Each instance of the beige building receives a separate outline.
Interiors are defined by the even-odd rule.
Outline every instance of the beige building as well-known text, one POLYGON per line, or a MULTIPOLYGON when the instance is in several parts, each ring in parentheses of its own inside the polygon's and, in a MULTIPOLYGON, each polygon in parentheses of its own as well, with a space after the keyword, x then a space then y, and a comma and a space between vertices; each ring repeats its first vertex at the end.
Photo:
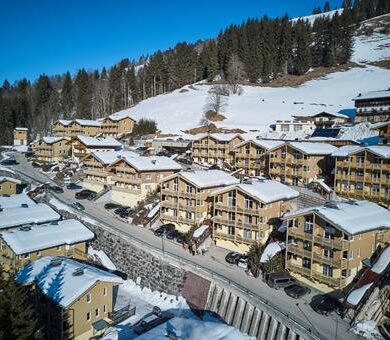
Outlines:
POLYGON ((351 282, 362 266, 362 260, 370 258, 378 246, 390 241, 390 212, 374 203, 366 201, 349 201, 347 202, 330 202, 322 206, 298 210, 285 214, 284 219, 288 221, 286 240, 286 268, 294 275, 321 290, 327 291, 331 288, 343 288, 351 282))
POLYGON ((100 152, 117 151, 121 150, 123 146, 120 142, 115 139, 111 137, 98 137, 98 138, 82 135, 77 135, 72 141, 71 146, 72 144, 72 157, 75 162, 79 162, 92 152, 100 152))
POLYGON ((293 185, 305 185, 321 177, 329 182, 333 168, 331 153, 338 148, 325 143, 299 142, 289 142, 270 150, 269 169, 269 176, 274 179, 286 184, 293 185))
POLYGON ((213 212, 213 239, 218 246, 245 254, 254 243, 258 243, 265 244, 274 227, 278 224, 280 218, 285 211, 291 210, 292 206, 296 207, 291 201, 299 196, 298 192, 276 181, 271 180, 251 179, 242 183, 222 188, 212 192, 210 195, 212 200, 213 212))
POLYGON ((30 145, 33 152, 35 153, 36 161, 42 163, 49 163, 58 162, 62 161, 70 156, 71 149, 70 138, 62 137, 46 136, 34 142, 30 145))
POLYGON ((79 135, 91 136, 92 137, 99 135, 101 132, 101 128, 102 122, 97 120, 76 119, 74 120, 59 120, 54 123, 52 128, 52 132, 54 136, 75 137, 79 135))
POLYGON ((274 128, 276 132, 287 133, 294 133, 302 131, 302 132, 311 133, 317 127, 314 123, 314 121, 308 120, 305 118, 306 119, 302 120, 297 119, 292 121, 290 120, 276 120, 275 125, 274 123, 274 128))
POLYGON ((195 163, 204 164, 214 164, 221 165, 226 162, 231 165, 233 163, 234 157, 233 149, 235 145, 236 145, 244 140, 239 134, 224 134, 221 133, 217 134, 203 134, 197 139, 193 141, 192 148, 192 158, 195 163))
POLYGON ((12 195, 17 194, 19 190, 18 189, 22 183, 21 181, 14 178, 8 177, 0 176, 0 195, 12 195))
POLYGON ((203 171, 191 171, 181 172, 168 177, 161 181, 160 214, 160 218, 163 222, 175 224, 178 230, 186 232, 193 226, 197 226, 206 219, 212 217, 212 208, 211 201, 209 196, 211 192, 223 187, 239 183, 239 180, 225 172, 220 170, 208 170, 203 171))
POLYGON ((68 258, 47 256, 34 261, 19 271, 16 280, 23 285, 34 285, 36 293, 36 303, 44 324, 44 331, 49 339, 67 339, 86 340, 99 335, 110 326, 112 314, 115 308, 116 290, 123 281, 120 277, 110 272, 95 267, 91 265, 68 258))
POLYGON ((181 166, 173 160, 167 157, 151 156, 153 157, 144 157, 140 156, 134 157, 124 154, 122 158, 115 161, 111 164, 109 168, 112 175, 111 179, 112 183, 112 194, 111 199, 116 202, 130 206, 134 206, 140 201, 146 198, 147 194, 153 192, 157 189, 159 182, 165 178, 181 170, 181 166))
POLYGON ((28 128, 20 127, 16 127, 13 132, 14 146, 27 145, 28 137, 28 128))
POLYGON ((234 166, 236 170, 242 169, 241 174, 249 176, 263 176, 268 174, 269 164, 269 150, 275 148, 284 144, 284 141, 270 140, 260 140, 255 139, 244 141, 234 146, 233 150, 234 154, 234 166))
POLYGON ((310 123, 314 122, 314 125, 319 128, 330 128, 340 126, 345 124, 349 122, 350 119, 349 116, 339 113, 338 113, 321 112, 313 115, 303 116, 295 115, 293 116, 295 121, 300 121, 301 123, 306 122, 310 122, 310 123))
POLYGON ((61 221, 38 225, 25 225, 17 229, 7 230, 0 233, 0 261, 3 268, 6 272, 12 271, 16 271, 27 264, 35 260, 45 256, 66 256, 85 260, 87 257, 87 247, 86 242, 94 238, 94 234, 81 223, 76 220, 61 220, 61 221))
POLYGON ((69 125, 74 121, 72 120, 66 120, 62 119, 53 123, 52 128, 52 132, 53 136, 62 137, 72 137, 72 135, 69 125))
POLYGON ((390 144, 390 119, 389 121, 375 124, 371 129, 374 130, 379 131, 380 144, 390 144))
POLYGON ((377 91, 372 91, 364 93, 360 93, 357 97, 353 99, 357 110, 357 114, 355 118, 355 123, 368 122, 374 123, 386 121, 390 120, 390 89, 385 90, 377 91))
POLYGON ((133 118, 128 115, 124 115, 120 116, 114 114, 107 117, 102 120, 101 129, 101 134, 105 136, 109 136, 117 138, 120 138, 131 133, 133 129, 136 122, 133 118))
POLYGON ((376 145, 367 147, 353 146, 344 146, 332 153, 335 160, 335 170, 334 189, 337 194, 348 198, 361 199, 365 199, 379 203, 390 208, 390 146, 382 145, 376 145))

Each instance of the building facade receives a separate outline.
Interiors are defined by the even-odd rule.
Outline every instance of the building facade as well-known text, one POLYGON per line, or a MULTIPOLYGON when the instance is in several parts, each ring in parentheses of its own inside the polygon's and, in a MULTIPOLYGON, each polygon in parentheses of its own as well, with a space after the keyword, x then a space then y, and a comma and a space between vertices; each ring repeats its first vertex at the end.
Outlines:
POLYGON ((40 163, 48 163, 59 162, 70 156, 71 149, 70 138, 62 137, 46 136, 34 142, 30 145, 33 152, 35 153, 36 161, 40 163))
POLYGON ((256 243, 265 244, 269 237, 273 229, 278 223, 280 218, 284 212, 292 209, 293 205, 290 201, 298 197, 298 192, 276 181, 252 179, 243 183, 223 188, 215 191, 210 194, 212 200, 213 218, 213 239, 217 246, 242 253, 246 253, 250 248, 250 246, 256 243))
POLYGON ((19 180, 12 178, 8 177, 0 176, 0 195, 14 195, 18 193, 19 193, 19 189, 22 182, 19 180))
POLYGON ((236 184, 240 181, 222 170, 209 170, 207 171, 199 171, 181 172, 163 179, 160 183, 161 190, 160 193, 160 219, 165 223, 174 223, 177 229, 183 232, 188 232, 191 227, 196 227, 206 219, 212 217, 212 209, 211 200, 209 194, 217 189, 229 185, 236 184))
POLYGON ((28 144, 28 128, 20 127, 16 127, 13 132, 14 147, 15 146, 26 145, 28 144))
POLYGON ((368 122, 374 123, 386 121, 390 120, 390 89, 380 91, 373 91, 359 94, 355 99, 354 97, 355 106, 357 110, 357 114, 355 118, 355 123, 368 122))
POLYGON ((335 151, 332 155, 335 159, 335 168, 334 189, 336 193, 344 197, 356 199, 366 199, 390 207, 390 146, 371 146, 367 147, 353 146, 345 146, 335 151))
POLYGON ((315 115, 301 116, 295 115, 293 116, 295 121, 306 122, 314 122, 315 127, 320 128, 330 128, 343 125, 349 122, 350 118, 346 115, 339 113, 319 112, 321 113, 313 114, 315 115))
POLYGON ((315 129, 316 127, 314 121, 309 120, 305 119, 303 120, 297 119, 292 121, 290 120, 276 120, 275 124, 274 124, 276 133, 277 132, 285 132, 283 133, 297 132, 304 131, 309 133, 315 129))
POLYGON ((79 162, 92 152, 101 152, 118 151, 122 149, 122 144, 113 138, 111 137, 99 137, 97 138, 83 135, 79 135, 73 139, 71 143, 72 149, 72 158, 75 162, 79 162))
POLYGON ((379 144, 383 144, 385 145, 390 144, 390 119, 389 121, 381 123, 375 124, 373 128, 372 126, 372 130, 375 130, 379 132, 379 137, 380 139, 379 144))
POLYGON ((296 142, 289 142, 270 150, 269 155, 269 176, 274 179, 286 184, 299 186, 307 184, 319 178, 324 178, 327 182, 331 181, 331 173, 333 169, 333 160, 330 155, 338 148, 331 145, 324 143, 296 142))
POLYGON ((115 117, 115 115, 111 115, 103 119, 101 126, 101 134, 104 136, 110 136, 116 138, 120 138, 131 133, 133 131, 134 125, 137 122, 129 116, 115 117))
POLYGON ((374 203, 366 201, 350 201, 346 202, 330 202, 322 206, 299 210, 284 214, 284 218, 288 223, 286 235, 286 270, 322 290, 327 291, 331 288, 341 289, 350 283, 362 267, 362 260, 371 257, 378 245, 382 245, 390 241, 390 212, 374 203))

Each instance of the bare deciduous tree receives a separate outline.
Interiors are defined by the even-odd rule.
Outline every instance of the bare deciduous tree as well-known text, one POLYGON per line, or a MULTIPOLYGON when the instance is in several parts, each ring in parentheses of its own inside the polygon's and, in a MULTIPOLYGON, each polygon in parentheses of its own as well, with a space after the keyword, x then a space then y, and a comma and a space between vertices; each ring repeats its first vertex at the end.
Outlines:
POLYGON ((236 54, 232 54, 229 60, 228 67, 228 72, 227 79, 231 88, 233 94, 237 93, 239 89, 239 81, 241 81, 245 79, 245 75, 244 66, 237 55, 236 54))

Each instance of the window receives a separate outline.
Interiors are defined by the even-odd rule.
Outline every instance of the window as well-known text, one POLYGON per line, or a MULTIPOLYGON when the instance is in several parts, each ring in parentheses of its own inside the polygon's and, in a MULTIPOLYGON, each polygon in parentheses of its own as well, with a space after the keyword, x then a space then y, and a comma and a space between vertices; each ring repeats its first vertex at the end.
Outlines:
POLYGON ((22 254, 20 257, 23 259, 29 259, 30 258, 30 254, 22 254))
POLYGON ((233 226, 228 226, 228 235, 232 235, 232 237, 235 233, 235 227, 233 226))
POLYGON ((327 223, 325 229, 325 238, 332 239, 334 238, 335 232, 335 227, 334 229, 331 225, 327 223))
POLYGON ((103 289, 103 295, 106 296, 107 296, 107 289, 105 286, 103 289))
POLYGON ((248 209, 252 209, 253 207, 253 201, 249 196, 245 196, 245 208, 248 209))
POLYGON ((355 187, 356 190, 363 190, 363 183, 361 182, 356 182, 355 187))
POLYGON ((236 206, 236 192, 234 191, 230 191, 228 194, 228 204, 231 208, 232 207, 236 206))
POLYGON ((305 233, 309 233, 312 234, 313 230, 313 217, 312 215, 310 216, 306 216, 305 219, 304 229, 305 233))
POLYGON ((328 259, 331 258, 335 257, 334 256, 334 253, 332 249, 328 248, 325 248, 324 251, 324 257, 328 259))
POLYGON ((188 193, 192 193, 192 187, 189 185, 187 185, 186 188, 186 192, 188 193))
POLYGON ((103 305, 103 312, 106 313, 106 305, 103 305))
POLYGON ((306 268, 310 269, 311 267, 311 260, 309 258, 303 257, 302 260, 302 265, 305 269, 306 268))
POLYGON ((61 246, 57 246, 56 248, 58 252, 59 251, 61 250, 61 246))
POLYGON ((99 317, 99 312, 100 312, 98 307, 97 309, 96 307, 95 312, 95 317, 99 317))
POLYGON ((40 257, 41 255, 41 251, 37 251, 36 253, 37 257, 40 257))
POLYGON ((185 217, 186 215, 186 219, 192 219, 192 213, 190 212, 186 212, 185 217))
POLYGON ((343 251, 343 258, 346 259, 350 260, 353 259, 353 251, 343 251))
POLYGON ((358 169, 356 172, 356 176, 361 177, 365 176, 364 175, 364 171, 362 169, 358 169))
POLYGON ((323 265, 323 275, 329 277, 333 277, 333 268, 328 265, 323 265))
POLYGON ((303 249, 307 250, 311 250, 311 242, 310 242, 306 240, 303 242, 303 249))
POLYGON ((87 312, 86 317, 87 321, 90 321, 91 319, 91 317, 90 312, 87 312))
POLYGON ((371 187, 371 193, 374 194, 379 194, 380 190, 380 186, 377 184, 373 184, 371 187))
POLYGON ((228 220, 232 222, 233 221, 235 221, 235 213, 233 212, 229 212, 228 215, 228 220))
POLYGON ((89 293, 87 293, 86 298, 87 303, 91 303, 91 294, 89 293))
POLYGON ((248 229, 244 229, 243 232, 243 237, 247 239, 252 239, 252 231, 248 229))
POLYGON ((351 275, 351 270, 349 269, 344 269, 341 271, 341 275, 344 277, 350 277, 351 275))

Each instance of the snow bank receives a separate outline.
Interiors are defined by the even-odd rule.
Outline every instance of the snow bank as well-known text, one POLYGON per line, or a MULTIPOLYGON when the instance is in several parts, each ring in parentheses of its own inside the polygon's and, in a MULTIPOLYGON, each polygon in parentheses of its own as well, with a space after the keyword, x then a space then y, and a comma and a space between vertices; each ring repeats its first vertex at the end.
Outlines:
POLYGON ((113 270, 117 270, 116 266, 115 265, 107 255, 104 251, 100 250, 96 250, 91 246, 89 246, 88 249, 88 254, 92 256, 100 263, 105 267, 108 269, 113 270))
POLYGON ((367 339, 383 339, 379 332, 376 329, 376 325, 375 321, 371 320, 365 320, 356 324, 352 329, 353 332, 367 339))
POLYGON ((260 259, 260 263, 264 263, 267 262, 274 256, 279 252, 282 250, 280 246, 277 242, 272 242, 274 243, 269 243, 264 250, 262 254, 260 259))

